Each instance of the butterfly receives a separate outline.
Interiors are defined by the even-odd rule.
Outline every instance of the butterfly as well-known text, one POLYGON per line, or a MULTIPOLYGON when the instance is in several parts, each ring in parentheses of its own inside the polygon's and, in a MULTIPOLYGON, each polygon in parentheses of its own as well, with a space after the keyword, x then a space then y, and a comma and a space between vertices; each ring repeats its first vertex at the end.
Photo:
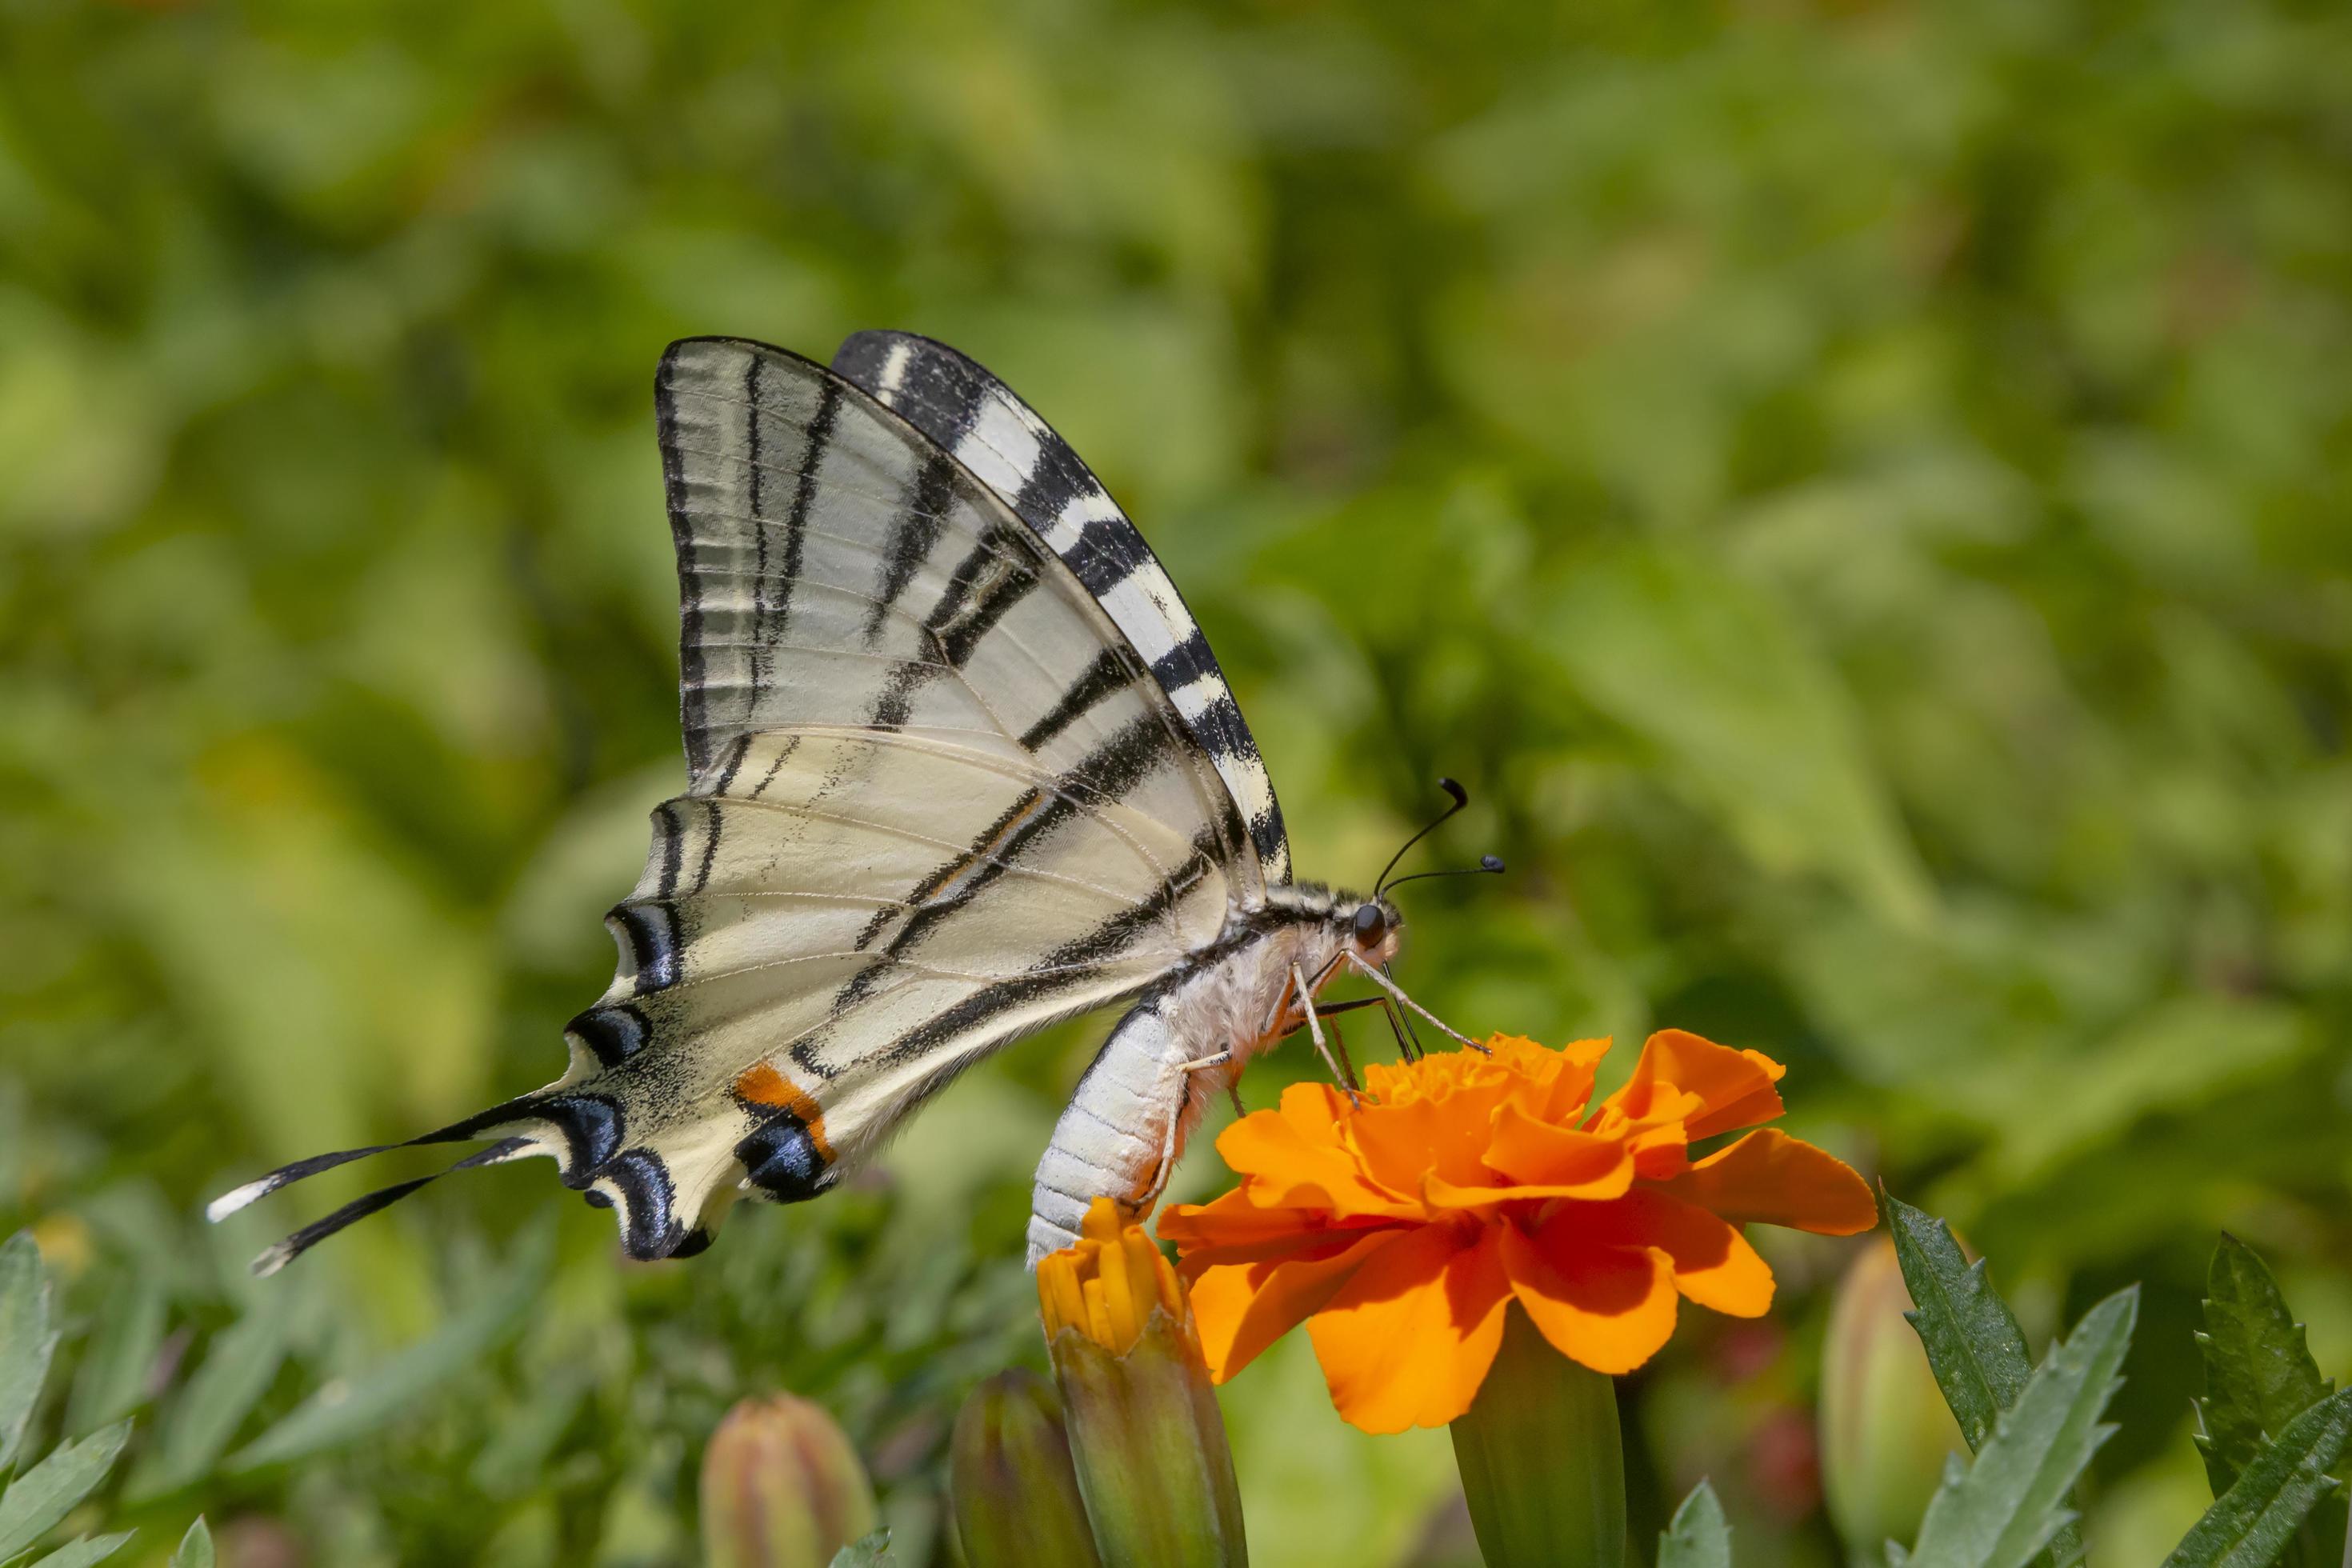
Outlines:
POLYGON ((670 345, 655 378, 659 444, 680 592, 680 694, 688 788, 655 809, 644 876, 605 919, 619 952, 612 986, 565 1026, 568 1066, 555 1082, 405 1142, 321 1154, 284 1166, 214 1201, 215 1221, 298 1180, 397 1146, 488 1140, 445 1171, 373 1192, 294 1233, 255 1260, 261 1274, 452 1171, 551 1154, 566 1184, 615 1213, 626 1254, 646 1260, 698 1253, 735 1195, 801 1202, 837 1185, 930 1095, 982 1056, 1042 1026, 1120 1000, 1132 1004, 1082 1078, 1035 1173, 1029 1256, 1069 1243, 1095 1195, 1148 1207, 1206 1104, 1252 1057, 1304 1026, 1342 1078, 1315 1001, 1324 984, 1352 971, 1381 989, 1364 1004, 1407 1007, 1446 1030, 1388 976, 1403 922, 1380 884, 1368 898, 1293 881, 1285 823, 1261 754, 1206 639, 1144 538, 1071 448, 1001 382, 951 348, 909 333, 866 331, 847 339, 829 367, 750 340, 697 337, 670 345))

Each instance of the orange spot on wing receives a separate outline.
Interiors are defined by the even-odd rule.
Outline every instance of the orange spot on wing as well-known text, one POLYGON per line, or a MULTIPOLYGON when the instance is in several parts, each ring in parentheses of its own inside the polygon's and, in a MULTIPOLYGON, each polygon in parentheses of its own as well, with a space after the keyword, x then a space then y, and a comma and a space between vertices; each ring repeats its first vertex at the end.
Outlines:
POLYGON ((736 1097, 749 1105, 789 1112, 803 1124, 818 1154, 829 1164, 835 1157, 825 1132, 822 1109, 814 1098, 773 1067, 762 1061, 740 1074, 731 1087, 736 1097))

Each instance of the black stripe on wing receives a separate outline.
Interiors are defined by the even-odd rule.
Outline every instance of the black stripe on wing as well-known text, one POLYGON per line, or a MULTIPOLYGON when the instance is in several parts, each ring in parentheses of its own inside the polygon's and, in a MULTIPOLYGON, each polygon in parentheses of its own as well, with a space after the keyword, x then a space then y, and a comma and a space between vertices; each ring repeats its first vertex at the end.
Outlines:
POLYGON ((831 368, 905 418, 990 487, 1065 562, 1146 659, 1195 741, 1208 752, 1245 820, 1267 881, 1288 882, 1291 871, 1286 830, 1262 755, 1225 679, 1182 597, 1139 531, 1074 450, 1003 383, 959 352, 929 339, 897 331, 865 331, 845 341, 831 368))

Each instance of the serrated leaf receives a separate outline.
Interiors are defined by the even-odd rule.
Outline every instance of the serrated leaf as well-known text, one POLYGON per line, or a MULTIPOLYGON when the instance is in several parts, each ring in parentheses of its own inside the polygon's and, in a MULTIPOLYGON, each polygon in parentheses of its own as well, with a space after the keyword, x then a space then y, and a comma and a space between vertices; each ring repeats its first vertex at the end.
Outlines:
POLYGON ((208 1475, 243 1422, 274 1381, 287 1348, 283 1298, 274 1298, 215 1336, 187 1386, 163 1415, 154 1459, 135 1471, 130 1493, 134 1502, 173 1492, 208 1475))
POLYGON ((110 1557, 131 1538, 135 1531, 123 1531, 105 1536, 82 1538, 42 1557, 32 1564, 32 1568, 87 1568, 110 1557))
POLYGON ((2022 1568, 2046 1546, 2070 1517, 2064 1501, 2074 1480, 2113 1428, 2100 1424, 2099 1416, 2113 1395, 2137 1315, 2137 1287, 2110 1297, 2086 1314, 2073 1334, 2053 1351, 1964 1473, 1958 1473, 1957 1457, 1929 1506, 1910 1560, 1912 1568, 2022 1568))
POLYGON ((2352 1436, 2352 1389, 2325 1398, 2289 1423, 2277 1439, 2263 1447, 2246 1465, 2235 1481, 2165 1561, 2164 1568, 2271 1568, 2318 1503, 2339 1484, 2327 1472, 2337 1463, 2352 1436))
POLYGON ((29 1232, 18 1232, 0 1247, 0 1475, 12 1468, 41 1389, 58 1340, 50 1321, 50 1290, 46 1268, 29 1232))
POLYGON ((427 1393, 459 1373, 518 1325, 543 1286, 550 1249, 550 1233, 541 1227, 485 1297, 455 1316, 433 1334, 356 1378, 331 1382, 230 1458, 233 1469, 246 1470, 301 1458, 345 1443, 381 1427, 427 1393))
MULTIPOLYGON (((1939 1386, 1972 1452, 1982 1449, 2003 1414, 2014 1405, 2033 1374, 2025 1340, 2012 1311, 1990 1283, 1985 1259, 1970 1265, 1945 1222, 1889 1195, 1881 1188, 1882 1208, 1915 1309, 1905 1315, 1920 1338, 1939 1386)), ((2050 1542, 2052 1563, 2061 1568, 2081 1560, 2080 1530, 2070 1521, 2050 1542)))
POLYGON ((200 1514, 186 1531, 172 1559, 168 1568, 215 1568, 215 1552, 205 1519, 200 1514))
POLYGON ((1730 1568, 1730 1532, 1718 1500, 1706 1480, 1702 1479, 1678 1507, 1666 1531, 1661 1532, 1656 1568, 1730 1568))
POLYGON ((887 1568, 896 1562, 889 1551, 890 1531, 885 1526, 842 1547, 830 1561, 829 1568, 887 1568))
POLYGON ((103 1481, 128 1438, 130 1425, 124 1422, 76 1443, 62 1444, 44 1460, 17 1477, 0 1496, 0 1563, 25 1551, 52 1529, 103 1481))
POLYGON ((67 1409, 66 1430, 75 1434, 86 1433, 128 1415, 141 1404, 164 1334, 168 1308, 167 1293, 153 1281, 141 1280, 111 1293, 101 1310, 97 1327, 83 1352, 67 1409))
POLYGON ((2203 1427, 2198 1438, 2216 1498, 2222 1496, 2269 1440, 2284 1430, 2296 1417, 2333 1392, 2308 1352, 2303 1325, 2294 1321, 2270 1270, 2252 1249, 2225 1233, 2211 1260, 2203 1310, 2205 1331, 2196 1335, 2206 1373, 2208 1394, 2197 1402, 2203 1427))

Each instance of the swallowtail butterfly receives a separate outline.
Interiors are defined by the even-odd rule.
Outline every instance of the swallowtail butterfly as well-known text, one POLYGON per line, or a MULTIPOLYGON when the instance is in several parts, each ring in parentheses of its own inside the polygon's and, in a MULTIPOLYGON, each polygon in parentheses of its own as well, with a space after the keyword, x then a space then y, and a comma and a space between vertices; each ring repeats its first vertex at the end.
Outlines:
MULTIPOLYGON (((635 890, 605 917, 620 957, 604 996, 567 1024, 568 1068, 558 1080, 406 1143, 492 1141, 448 1170, 551 1154, 565 1184, 614 1211, 631 1258, 684 1257, 706 1247, 716 1210, 737 1192, 795 1202, 831 1189, 929 1095, 982 1056, 1043 1025, 1121 999, 1133 1003, 1084 1077, 1036 1172, 1030 1257, 1070 1242, 1090 1198, 1153 1199, 1205 1103, 1254 1055, 1305 1024, 1321 1039, 1313 997, 1330 978, 1353 970, 1418 1012, 1382 972, 1402 926, 1394 904, 1293 882, 1284 821, 1257 748, 1202 634, 1139 531, 1069 447, 1003 384, 957 352, 909 333, 858 332, 828 367, 756 342, 706 337, 672 344, 655 381, 659 437, 681 595, 681 702, 688 788, 653 811, 651 852, 635 890)), ((326 1237, 437 1178, 430 1175, 375 1192, 292 1234, 255 1262, 268 1273, 326 1237)), ((398 1144, 320 1154, 278 1170, 214 1202, 215 1220, 294 1181, 398 1144)))

